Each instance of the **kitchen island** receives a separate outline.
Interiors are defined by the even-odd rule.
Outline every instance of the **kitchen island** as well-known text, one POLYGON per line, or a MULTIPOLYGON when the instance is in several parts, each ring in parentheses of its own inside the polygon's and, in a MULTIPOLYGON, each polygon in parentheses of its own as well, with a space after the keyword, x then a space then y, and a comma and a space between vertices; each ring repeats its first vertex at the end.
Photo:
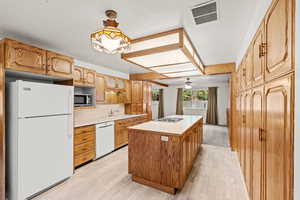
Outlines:
POLYGON ((164 121, 151 121, 127 128, 129 129, 128 156, 128 170, 132 177, 133 181, 173 194, 175 194, 177 189, 181 189, 184 185, 193 166, 194 161, 201 148, 203 133, 203 120, 202 116, 177 115, 166 117, 164 121))

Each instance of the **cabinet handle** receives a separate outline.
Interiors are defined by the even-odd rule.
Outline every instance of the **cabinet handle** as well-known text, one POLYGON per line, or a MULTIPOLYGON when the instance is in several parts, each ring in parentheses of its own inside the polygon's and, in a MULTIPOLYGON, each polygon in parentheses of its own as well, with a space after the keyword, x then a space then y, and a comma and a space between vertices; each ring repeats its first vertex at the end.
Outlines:
POLYGON ((259 56, 260 58, 266 55, 267 53, 267 43, 261 43, 263 44, 259 45, 259 56))
POLYGON ((262 128, 259 128, 259 141, 264 141, 265 140, 263 135, 264 131, 262 128))

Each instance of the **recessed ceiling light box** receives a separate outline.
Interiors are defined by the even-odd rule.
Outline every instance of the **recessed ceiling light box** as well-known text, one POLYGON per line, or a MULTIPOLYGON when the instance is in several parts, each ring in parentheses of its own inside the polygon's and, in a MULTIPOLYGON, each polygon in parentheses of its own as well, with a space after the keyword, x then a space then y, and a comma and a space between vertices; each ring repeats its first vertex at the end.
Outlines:
POLYGON ((204 67, 200 60, 200 58, 196 51, 196 50, 184 29, 182 27, 177 29, 173 30, 148 36, 136 39, 131 41, 131 47, 127 52, 122 54, 122 59, 134 64, 138 65, 149 70, 156 72, 163 75, 167 78, 172 77, 199 76, 204 74, 204 67))

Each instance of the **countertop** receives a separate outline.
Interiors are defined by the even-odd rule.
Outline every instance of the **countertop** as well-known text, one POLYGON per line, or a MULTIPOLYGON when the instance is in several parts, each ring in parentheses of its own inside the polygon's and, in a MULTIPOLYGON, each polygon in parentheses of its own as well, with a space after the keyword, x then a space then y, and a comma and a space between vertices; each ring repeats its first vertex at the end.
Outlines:
POLYGON ((96 124, 102 123, 104 122, 120 120, 125 119, 137 117, 142 116, 147 114, 130 115, 132 114, 124 114, 126 115, 121 115, 115 116, 104 118, 100 118, 95 120, 91 120, 84 122, 76 123, 74 124, 74 128, 85 126, 96 124))
POLYGON ((155 121, 151 121, 140 124, 133 126, 127 128, 131 129, 140 130, 157 132, 173 134, 179 134, 177 135, 183 134, 186 130, 192 126, 203 117, 202 116, 194 115, 175 115, 171 116, 164 117, 166 118, 175 118, 173 117, 179 118, 183 118, 183 120, 176 122, 171 122, 155 121))

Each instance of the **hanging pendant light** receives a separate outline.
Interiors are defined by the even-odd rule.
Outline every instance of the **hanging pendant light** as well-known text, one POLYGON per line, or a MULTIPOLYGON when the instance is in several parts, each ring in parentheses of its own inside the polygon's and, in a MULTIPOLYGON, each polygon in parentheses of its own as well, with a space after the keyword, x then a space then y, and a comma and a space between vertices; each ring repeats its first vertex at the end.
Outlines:
POLYGON ((104 28, 96 32, 91 34, 91 39, 92 47, 97 50, 101 52, 104 52, 109 54, 122 53, 129 48, 130 42, 130 40, 128 36, 124 34, 121 30, 117 28, 119 24, 115 19, 117 18, 117 12, 113 10, 106 10, 106 15, 109 19, 103 21, 104 28))
POLYGON ((185 84, 185 89, 192 89, 192 84, 191 86, 192 82, 190 79, 191 78, 187 78, 185 84))

